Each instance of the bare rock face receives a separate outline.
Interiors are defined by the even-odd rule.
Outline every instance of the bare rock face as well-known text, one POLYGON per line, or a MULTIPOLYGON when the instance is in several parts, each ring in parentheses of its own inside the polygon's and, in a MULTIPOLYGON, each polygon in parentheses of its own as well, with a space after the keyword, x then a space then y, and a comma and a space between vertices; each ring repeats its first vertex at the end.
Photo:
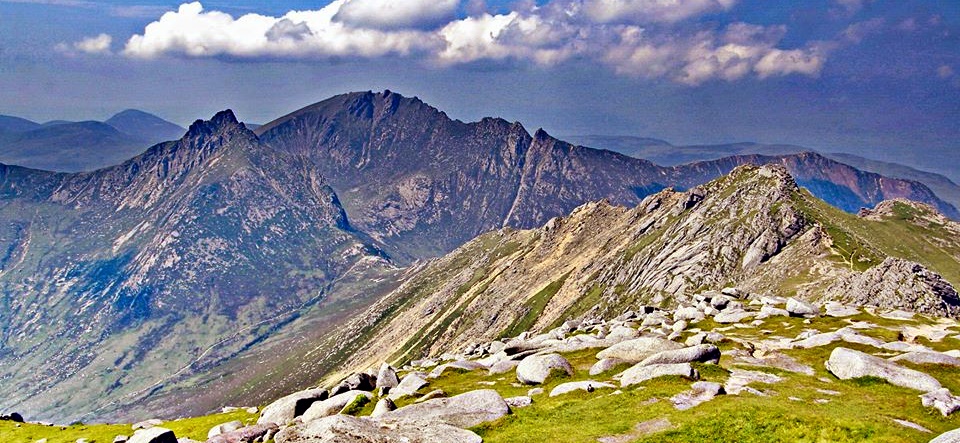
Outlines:
POLYGON ((442 423, 426 423, 411 421, 398 421, 386 424, 375 421, 343 415, 336 415, 287 428, 279 432, 275 437, 276 443, 482 443, 482 439, 473 432, 442 423))
POLYGON ((883 262, 861 274, 855 274, 839 281, 825 291, 825 298, 840 300, 846 303, 861 306, 874 306, 885 309, 901 309, 931 315, 946 317, 960 317, 960 297, 952 285, 936 273, 917 263, 897 258, 887 258, 883 262))

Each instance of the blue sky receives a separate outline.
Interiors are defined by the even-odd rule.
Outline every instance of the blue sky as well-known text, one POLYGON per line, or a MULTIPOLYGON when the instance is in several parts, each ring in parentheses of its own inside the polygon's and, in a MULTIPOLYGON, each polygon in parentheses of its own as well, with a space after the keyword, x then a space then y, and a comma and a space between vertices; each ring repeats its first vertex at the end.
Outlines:
POLYGON ((551 0, 547 1, 387 0, 237 2, 207 1, 197 5, 158 1, 118 2, 87 0, 0 0, 0 112, 35 119, 102 119, 124 108, 141 108, 183 125, 232 107, 242 119, 261 123, 329 96, 347 91, 388 89, 420 97, 462 121, 493 115, 520 121, 531 130, 541 126, 553 134, 613 134, 651 136, 683 144, 746 141, 799 144, 824 150, 850 152, 955 174, 960 123, 960 2, 860 0, 771 1, 767 0, 551 0))

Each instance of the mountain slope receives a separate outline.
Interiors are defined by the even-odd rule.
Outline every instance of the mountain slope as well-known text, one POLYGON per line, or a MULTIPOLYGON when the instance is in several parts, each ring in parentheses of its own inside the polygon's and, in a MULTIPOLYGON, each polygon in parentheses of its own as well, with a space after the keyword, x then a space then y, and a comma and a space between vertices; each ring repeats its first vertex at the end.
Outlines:
MULTIPOLYGON (((573 146, 537 130, 532 136, 519 124, 491 118, 472 123, 458 122, 415 98, 407 98, 388 91, 382 94, 369 92, 337 96, 288 115, 256 129, 262 140, 277 149, 310 158, 331 181, 356 226, 396 248, 390 251, 397 257, 422 258, 443 254, 483 232, 505 226, 523 228, 539 226, 552 217, 565 214, 582 203, 605 198, 618 205, 634 206, 647 196, 670 186, 689 188, 727 173, 742 163, 784 161, 777 157, 746 157, 672 167, 666 167, 613 152, 573 146)), ((852 212, 886 199, 904 197, 928 202, 952 215, 957 211, 918 183, 865 174, 846 167, 841 177, 810 175, 814 192, 852 212)), ((819 157, 815 167, 829 162, 819 157)))
POLYGON ((940 197, 955 207, 960 208, 960 187, 946 176, 931 172, 923 171, 900 164, 874 160, 850 154, 840 153, 825 154, 831 158, 864 171, 868 171, 891 177, 913 180, 924 184, 940 197))
POLYGON ((174 140, 179 138, 184 134, 185 129, 175 124, 171 123, 156 116, 142 111, 133 109, 129 109, 120 112, 103 122, 113 127, 119 131, 127 134, 139 139, 154 143, 167 140, 174 140))
MULTIPOLYGON (((667 190, 647 198, 636 208, 615 207, 605 202, 590 203, 535 230, 503 230, 486 234, 450 254, 410 273, 402 286, 357 318, 326 343, 329 359, 345 356, 342 367, 363 369, 384 360, 399 363, 526 331, 545 331, 566 320, 587 317, 609 318, 642 305, 675 306, 702 291, 737 286, 749 292, 814 299, 847 299, 845 288, 859 285, 862 277, 889 266, 887 257, 920 261, 920 265, 902 266, 906 271, 884 273, 878 281, 893 287, 908 289, 902 282, 921 277, 911 289, 914 298, 858 300, 869 305, 883 303, 886 308, 916 309, 939 315, 960 316, 960 301, 950 284, 960 283, 960 246, 955 235, 960 226, 912 202, 894 202, 883 205, 899 216, 876 215, 859 219, 827 205, 798 187, 782 166, 737 167, 731 175, 682 193, 667 190), (932 247, 942 251, 938 256, 926 254, 932 247)), ((330 374, 331 381, 345 374, 330 374)))
POLYGON ((181 141, 160 144, 120 166, 83 174, 55 174, 10 167, 3 168, 4 205, 0 209, 5 229, 0 250, 6 251, 0 276, 1 303, 5 314, 0 321, 0 378, 7 380, 0 389, 0 410, 15 407, 36 416, 68 421, 90 413, 100 416, 123 414, 128 404, 241 352, 316 303, 330 303, 330 284, 360 263, 373 268, 391 267, 375 243, 352 229, 338 198, 309 162, 266 148, 227 111, 206 122, 195 122, 181 141))
POLYGON ((39 128, 41 125, 32 121, 18 117, 4 115, 0 115, 0 134, 25 132, 31 130, 39 128))

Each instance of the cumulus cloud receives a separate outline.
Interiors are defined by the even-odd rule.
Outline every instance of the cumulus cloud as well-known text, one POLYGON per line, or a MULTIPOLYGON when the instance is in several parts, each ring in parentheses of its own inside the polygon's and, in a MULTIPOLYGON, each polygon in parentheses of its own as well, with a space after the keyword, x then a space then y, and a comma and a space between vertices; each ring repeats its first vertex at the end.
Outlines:
POLYGON ((281 17, 273 17, 256 14, 247 14, 237 18, 219 11, 205 11, 199 2, 184 4, 175 11, 167 12, 158 20, 146 26, 143 34, 132 36, 125 45, 124 54, 135 58, 152 58, 167 54, 181 54, 194 57, 223 56, 246 57, 320 57, 343 56, 375 57, 393 54, 403 55, 422 50, 436 44, 435 38, 425 32, 413 30, 387 30, 352 27, 333 19, 347 1, 339 0, 317 11, 292 11, 281 17))
POLYGON ((621 75, 667 79, 694 86, 711 80, 734 81, 750 76, 758 78, 795 74, 818 76, 828 51, 811 47, 779 47, 787 31, 785 26, 761 26, 738 22, 717 28, 706 24, 678 25, 683 20, 730 9, 737 0, 554 0, 541 4, 532 1, 515 3, 509 12, 489 13, 483 1, 443 0, 336 0, 319 10, 291 11, 281 16, 250 14, 235 17, 221 11, 206 11, 199 2, 182 4, 177 10, 167 12, 125 43, 124 56, 147 59, 164 56, 300 59, 401 56, 440 66, 490 62, 530 63, 547 67, 578 59, 605 65, 621 75), (468 15, 456 17, 462 5, 468 15))
POLYGON ((737 0, 686 0, 682 1, 674 0, 583 0, 582 6, 585 13, 591 20, 602 23, 623 22, 639 23, 676 22, 707 13, 717 12, 729 9, 735 4, 737 0))
POLYGON ((459 5, 459 0, 349 0, 342 5, 333 19, 353 26, 383 29, 412 28, 432 28, 454 19, 459 5))
POLYGON ((88 54, 102 55, 111 53, 112 36, 105 34, 100 34, 96 36, 86 38, 71 44, 61 43, 55 47, 60 51, 69 54, 74 54, 80 52, 88 54))

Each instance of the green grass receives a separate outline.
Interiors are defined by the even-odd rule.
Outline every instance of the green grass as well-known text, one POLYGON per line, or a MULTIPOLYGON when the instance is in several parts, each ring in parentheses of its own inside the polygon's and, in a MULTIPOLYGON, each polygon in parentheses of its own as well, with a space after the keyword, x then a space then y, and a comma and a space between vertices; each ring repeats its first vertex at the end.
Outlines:
POLYGON ((514 337, 525 331, 530 330, 548 303, 564 284, 570 273, 568 272, 559 279, 549 284, 524 303, 524 313, 519 317, 506 329, 500 334, 499 338, 510 337, 514 337))
MULTIPOLYGON (((26 423, 17 428, 13 422, 0 421, 0 441, 7 443, 30 443, 40 439, 46 438, 49 443, 74 443, 77 439, 84 438, 91 443, 111 443, 117 435, 124 435, 131 436, 134 432, 129 424, 79 424, 68 426, 48 426, 26 423)), ((172 430, 178 438, 189 438, 200 441, 206 441, 207 433, 213 426, 227 422, 239 420, 246 424, 254 424, 257 418, 257 414, 250 414, 241 409, 235 412, 224 414, 218 414, 165 422, 159 426, 172 430)))

